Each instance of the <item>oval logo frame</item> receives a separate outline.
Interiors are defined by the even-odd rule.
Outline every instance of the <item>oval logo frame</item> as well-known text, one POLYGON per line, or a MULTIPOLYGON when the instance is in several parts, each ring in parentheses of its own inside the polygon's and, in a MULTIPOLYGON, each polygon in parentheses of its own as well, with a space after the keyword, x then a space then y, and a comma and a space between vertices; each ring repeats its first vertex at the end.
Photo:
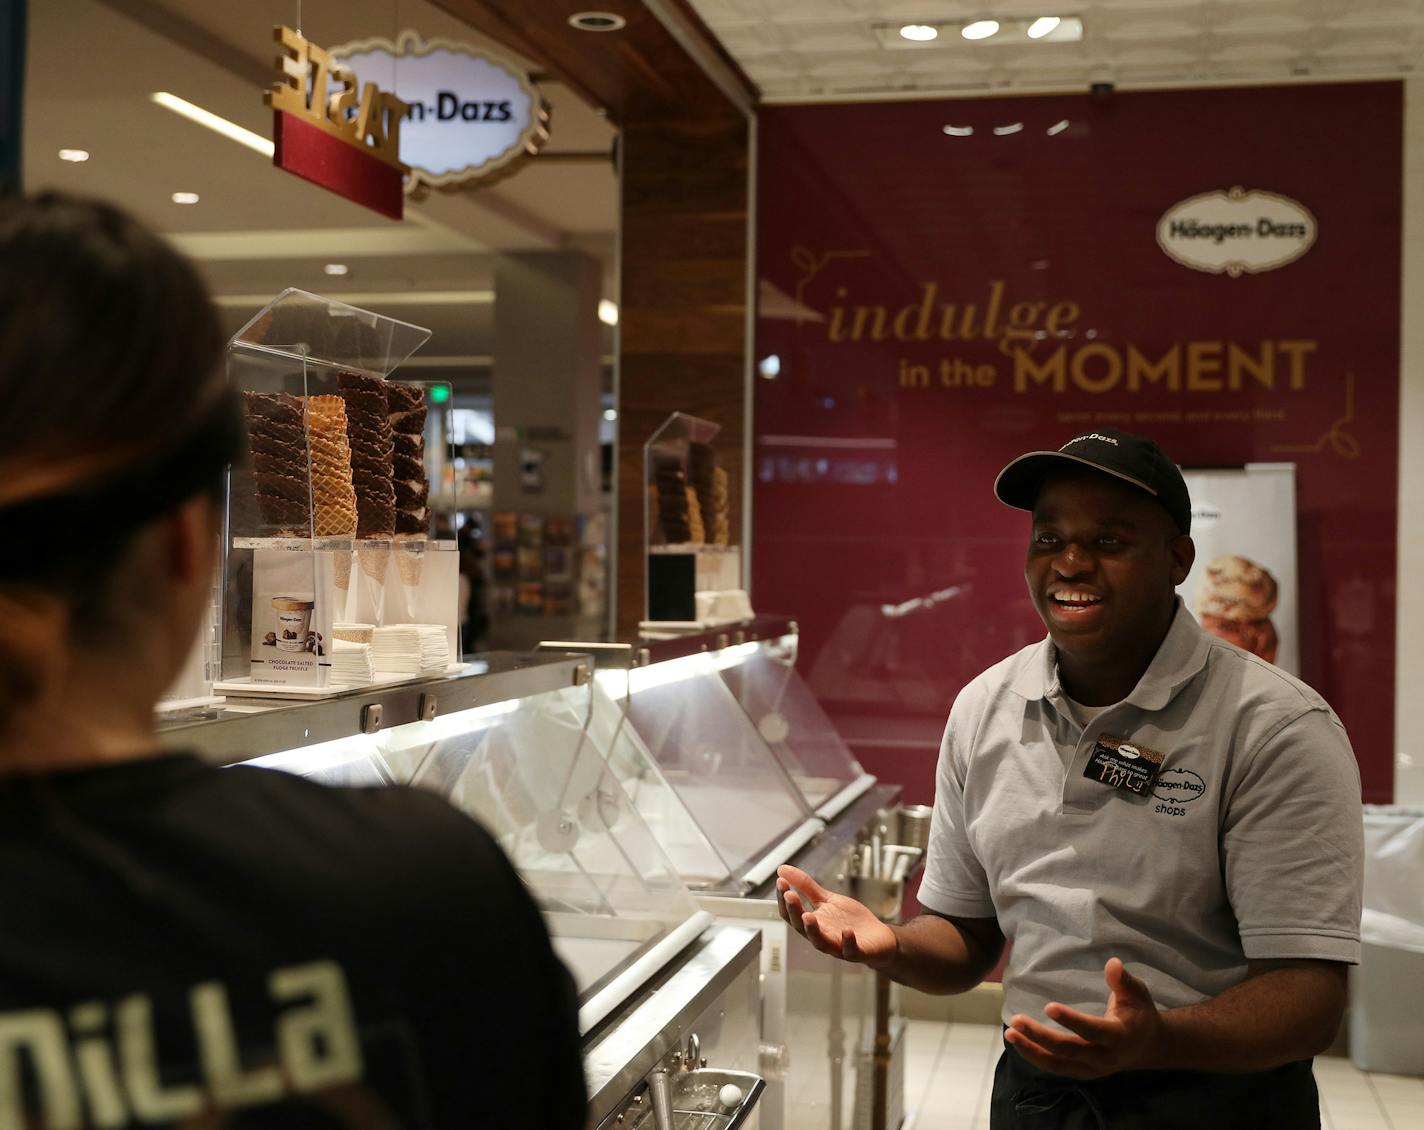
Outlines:
POLYGON ((1301 202, 1277 193, 1235 187, 1197 194, 1170 207, 1159 219, 1156 229, 1157 244, 1170 259, 1193 270, 1236 277, 1279 269, 1306 255, 1318 238, 1318 224, 1313 214, 1301 202))
POLYGON ((513 172, 549 141, 550 106, 531 78, 512 61, 496 52, 442 37, 426 40, 409 28, 394 40, 377 37, 343 43, 328 50, 332 57, 355 69, 365 82, 368 71, 385 88, 413 106, 402 124, 402 161, 411 169, 404 186, 406 195, 419 199, 429 188, 456 189, 467 185, 491 183, 513 172), (462 143, 474 150, 471 160, 436 169, 421 163, 421 146, 446 154, 451 146, 448 136, 434 144, 423 142, 422 131, 433 126, 472 133, 484 124, 503 137, 503 143, 482 149, 466 137, 462 143), (459 77, 494 84, 481 100, 460 97, 468 92, 449 89, 463 84, 448 70, 452 67, 464 68, 459 77), (424 73, 441 66, 448 68, 436 77, 424 73), (452 98, 455 112, 446 116, 452 98))

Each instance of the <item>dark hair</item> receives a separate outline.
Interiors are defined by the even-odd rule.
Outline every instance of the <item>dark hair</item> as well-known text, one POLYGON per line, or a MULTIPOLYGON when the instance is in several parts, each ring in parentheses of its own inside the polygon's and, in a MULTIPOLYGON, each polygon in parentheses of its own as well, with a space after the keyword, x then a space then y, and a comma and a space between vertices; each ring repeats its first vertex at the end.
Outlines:
MULTIPOLYGON (((219 366, 224 338, 207 290, 194 267, 159 236, 120 210, 102 202, 49 193, 37 197, 0 199, 0 516, 85 513, 83 506, 46 510, 51 499, 81 501, 173 444, 225 391, 219 366)), ((84 529, 42 528, 69 524, 57 518, 49 522, 26 520, 31 533, 46 546, 42 555, 29 555, 9 527, 0 543, 0 616, 0 725, 14 705, 36 694, 45 649, 54 648, 54 608, 85 610, 89 631, 136 527, 109 531, 101 545, 84 529)))
MULTIPOLYGON (((87 450, 102 464, 115 456, 119 465, 161 445, 194 419, 214 394, 224 338, 206 288, 193 266, 157 235, 112 205, 47 193, 32 199, 0 202, 0 462, 9 474, 13 459, 35 462, 87 450)), ((14 500, 0 495, 0 505, 14 500)))

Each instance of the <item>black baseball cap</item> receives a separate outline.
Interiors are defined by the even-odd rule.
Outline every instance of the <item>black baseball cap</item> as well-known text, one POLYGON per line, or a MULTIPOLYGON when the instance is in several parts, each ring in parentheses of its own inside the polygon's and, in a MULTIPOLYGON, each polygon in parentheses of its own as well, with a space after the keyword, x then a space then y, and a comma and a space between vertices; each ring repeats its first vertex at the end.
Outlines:
POLYGON ((1048 475, 1072 465, 1086 466, 1123 480, 1147 492, 1163 506, 1183 534, 1190 533, 1191 507, 1188 489, 1177 465, 1150 438, 1111 428, 1101 428, 1075 436, 1057 451, 1034 451, 1021 456, 1009 463, 998 475, 994 488, 998 499, 1013 507, 1031 511, 1043 482, 1048 475))

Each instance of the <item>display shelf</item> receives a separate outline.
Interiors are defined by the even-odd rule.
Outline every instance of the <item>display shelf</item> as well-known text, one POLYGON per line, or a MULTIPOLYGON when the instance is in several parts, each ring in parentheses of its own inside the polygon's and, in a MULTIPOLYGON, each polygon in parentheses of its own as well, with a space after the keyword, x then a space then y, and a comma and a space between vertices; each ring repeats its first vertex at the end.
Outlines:
MULTIPOLYGON (((324 687, 290 686, 262 682, 243 677, 216 683, 214 689, 221 694, 247 698, 304 701, 317 701, 341 697, 352 693, 421 681, 432 676, 397 674, 378 675, 369 683, 359 685, 329 684, 324 687)), ((458 675, 473 666, 464 662, 454 662, 447 665, 444 675, 458 675)))
POLYGON ((232 548, 250 550, 321 551, 338 552, 364 548, 387 550, 399 548, 428 552, 456 552, 459 548, 453 540, 442 538, 422 538, 378 539, 283 537, 236 536, 232 540, 232 548))

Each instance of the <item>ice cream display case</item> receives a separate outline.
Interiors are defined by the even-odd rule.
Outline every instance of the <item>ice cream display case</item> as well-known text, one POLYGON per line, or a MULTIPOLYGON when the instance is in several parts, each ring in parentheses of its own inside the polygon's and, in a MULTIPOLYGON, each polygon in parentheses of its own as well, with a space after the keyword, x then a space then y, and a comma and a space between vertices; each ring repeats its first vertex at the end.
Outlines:
POLYGON ((396 369, 431 336, 428 330, 298 289, 281 292, 234 336, 227 349, 227 377, 244 400, 249 456, 229 474, 222 614, 221 694, 319 698, 338 689, 446 672, 460 656, 457 609, 458 557, 453 536, 437 533, 430 483, 442 484, 450 447, 449 397, 431 397, 429 383, 396 379, 396 369))
MULTIPOLYGON (((872 891, 858 874, 867 855, 877 860, 894 838, 890 830, 900 791, 865 774, 795 669, 797 632, 794 620, 768 616, 671 638, 623 644, 544 643, 547 655, 586 651, 597 662, 589 736, 695 895, 722 925, 754 926, 762 934, 762 1073, 768 1081, 761 1119, 764 1130, 843 1130, 852 1107, 851 1088, 866 1081, 851 1069, 852 1047, 873 1040, 877 1026, 875 986, 859 970, 820 958, 802 939, 792 938, 777 912, 774 886, 776 867, 793 862, 830 888, 865 897, 872 891), (818 1080, 814 1090, 794 1091, 786 1065, 818 1080)), ((903 895, 905 873, 892 880, 872 889, 884 903, 903 895)))
POLYGON ((546 641, 540 649, 553 655, 583 649, 595 654, 594 720, 589 733, 691 888, 712 894, 744 895, 767 883, 776 871, 873 786, 794 668, 797 636, 794 621, 767 616, 723 630, 637 644, 586 644, 546 641))
POLYGON ((191 749, 219 765, 240 763, 288 771, 331 785, 412 785, 436 791, 483 823, 508 854, 541 907, 558 951, 579 984, 581 1027, 589 1031, 710 924, 585 734, 592 703, 588 665, 574 660, 489 653, 465 673, 380 689, 348 692, 315 703, 244 700, 210 712, 210 717, 165 725, 162 737, 169 748, 191 749))
POLYGON ((590 1100, 590 1125, 655 1124, 654 1096, 667 1099, 674 1126, 696 1113, 698 1126, 755 1127, 764 1084, 758 1073, 760 1026, 757 931, 714 926, 712 915, 699 907, 589 736, 594 686, 588 657, 493 653, 481 655, 462 672, 398 684, 346 690, 317 701, 239 699, 163 725, 160 738, 169 749, 193 751, 218 766, 239 764, 289 772, 332 786, 412 786, 435 791, 482 823, 507 853, 540 906, 555 948, 575 978, 590 1100))

